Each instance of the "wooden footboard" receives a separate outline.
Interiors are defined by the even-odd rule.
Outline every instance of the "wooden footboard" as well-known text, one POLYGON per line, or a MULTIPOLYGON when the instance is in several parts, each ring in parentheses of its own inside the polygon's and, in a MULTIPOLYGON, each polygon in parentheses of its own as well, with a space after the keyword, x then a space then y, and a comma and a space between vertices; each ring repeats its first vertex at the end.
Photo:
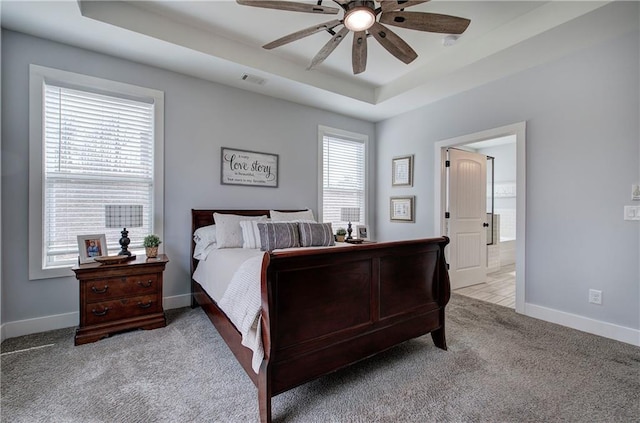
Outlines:
POLYGON ((258 376, 251 370, 251 352, 240 344, 240 334, 208 295, 193 281, 194 301, 201 304, 218 330, 258 388, 261 422, 271 422, 271 398, 294 387, 357 362, 412 338, 431 333, 436 346, 446 350, 444 309, 451 296, 443 249, 449 240, 445 237, 386 243, 375 243, 328 249, 307 249, 277 252, 265 255, 261 282, 262 310, 262 332, 265 355, 258 376))

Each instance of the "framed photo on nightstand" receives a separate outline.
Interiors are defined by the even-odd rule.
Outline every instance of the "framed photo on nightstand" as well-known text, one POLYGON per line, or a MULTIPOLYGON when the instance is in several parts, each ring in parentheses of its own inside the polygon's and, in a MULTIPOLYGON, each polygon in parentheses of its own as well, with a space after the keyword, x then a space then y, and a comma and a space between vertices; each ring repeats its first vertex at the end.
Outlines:
POLYGON ((95 257, 108 256, 106 238, 105 234, 92 234, 90 235, 77 235, 79 255, 79 263, 82 264, 91 263, 95 261, 95 257))
POLYGON ((360 239, 367 240, 369 239, 369 235, 368 228, 366 225, 357 225, 356 228, 357 234, 357 238, 360 239))

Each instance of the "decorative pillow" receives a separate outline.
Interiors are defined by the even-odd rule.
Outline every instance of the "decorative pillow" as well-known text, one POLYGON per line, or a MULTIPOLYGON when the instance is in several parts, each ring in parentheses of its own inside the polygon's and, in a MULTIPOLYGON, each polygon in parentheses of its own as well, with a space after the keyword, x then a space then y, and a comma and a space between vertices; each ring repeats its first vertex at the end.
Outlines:
POLYGON ((242 230, 243 243, 242 247, 246 249, 261 249, 261 242, 260 233, 257 225, 258 221, 254 220, 252 221, 248 221, 240 221, 239 223, 242 230))
POLYGON ((214 219, 216 226, 216 235, 218 248, 242 248, 243 242, 242 230, 240 224, 241 221, 265 221, 268 216, 255 216, 257 217, 228 214, 214 213, 214 219))
POLYGON ((295 212, 281 212, 274 210, 270 210, 270 217, 273 222, 280 222, 303 221, 309 221, 316 222, 312 210, 309 209, 305 211, 295 212))
POLYGON ((300 244, 302 247, 317 246, 331 246, 335 245, 333 232, 331 223, 316 223, 299 222, 300 244))
POLYGON ((275 249, 299 247, 298 223, 289 222, 267 223, 258 222, 257 225, 260 233, 261 247, 261 251, 271 251, 275 249))

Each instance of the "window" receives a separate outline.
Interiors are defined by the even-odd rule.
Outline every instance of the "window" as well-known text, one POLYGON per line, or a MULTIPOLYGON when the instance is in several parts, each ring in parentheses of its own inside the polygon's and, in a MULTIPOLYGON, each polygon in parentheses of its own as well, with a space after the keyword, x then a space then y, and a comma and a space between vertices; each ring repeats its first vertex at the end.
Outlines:
POLYGON ((69 268, 78 261, 77 235, 105 233, 109 253, 113 255, 119 250, 120 228, 105 228, 105 204, 131 204, 143 206, 142 227, 129 228, 130 250, 142 249, 142 240, 148 233, 160 233, 162 229, 162 147, 163 93, 157 91, 32 65, 30 71, 31 92, 30 129, 30 279, 70 275, 69 268))
POLYGON ((319 210, 323 222, 331 222, 334 231, 340 227, 347 228, 348 222, 341 220, 341 208, 359 208, 360 216, 357 221, 351 220, 353 231, 356 224, 366 224, 368 199, 367 192, 367 171, 368 153, 367 149, 368 137, 364 135, 351 133, 321 126, 319 130, 320 158, 320 169, 319 210))

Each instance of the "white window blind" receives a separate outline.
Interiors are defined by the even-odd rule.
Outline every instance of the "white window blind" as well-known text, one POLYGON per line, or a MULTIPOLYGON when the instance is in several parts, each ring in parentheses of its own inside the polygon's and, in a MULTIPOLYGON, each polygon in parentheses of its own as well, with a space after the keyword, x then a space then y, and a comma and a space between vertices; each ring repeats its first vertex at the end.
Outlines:
POLYGON ((341 220, 341 207, 357 207, 361 210, 359 220, 351 222, 354 230, 356 224, 365 224, 366 208, 366 197, 365 192, 366 188, 365 173, 366 154, 364 142, 351 140, 328 135, 323 135, 323 175, 322 212, 323 222, 331 222, 334 231, 340 227, 346 228, 348 223, 341 220))
POLYGON ((43 127, 44 134, 43 233, 45 268, 77 263, 77 234, 106 234, 109 254, 116 254, 119 250, 120 229, 106 229, 105 224, 105 204, 129 204, 142 205, 144 210, 143 227, 129 228, 130 249, 141 248, 143 236, 152 232, 153 203, 154 145, 153 133, 154 105, 150 103, 45 84, 43 127))

